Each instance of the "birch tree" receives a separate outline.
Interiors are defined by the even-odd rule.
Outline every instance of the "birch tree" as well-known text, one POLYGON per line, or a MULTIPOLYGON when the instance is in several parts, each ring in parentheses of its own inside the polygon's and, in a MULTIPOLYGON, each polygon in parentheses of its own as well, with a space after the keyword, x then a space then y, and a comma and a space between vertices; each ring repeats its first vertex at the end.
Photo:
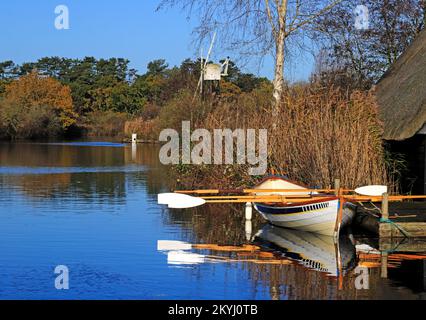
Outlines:
POLYGON ((284 90, 284 67, 291 49, 289 43, 289 39, 297 34, 303 38, 305 32, 309 31, 309 26, 319 17, 327 13, 342 0, 162 0, 158 8, 160 9, 170 6, 179 6, 188 13, 188 18, 197 17, 200 22, 194 31, 197 40, 201 43, 211 34, 217 30, 220 42, 224 49, 238 52, 241 56, 262 58, 269 54, 273 56, 275 66, 273 84, 274 88, 273 93, 274 109, 278 112, 280 100, 284 90))
POLYGON ((342 80, 348 85, 353 88, 366 90, 376 83, 389 68, 408 47, 425 26, 426 14, 426 0, 363 0, 362 2, 368 13, 368 23, 364 29, 353 23, 353 17, 356 1, 345 1, 335 7, 327 14, 321 16, 313 27, 316 31, 313 35, 327 52, 326 61, 322 61, 321 68, 328 67, 328 71, 324 75, 328 77, 330 75, 334 77, 338 72, 342 80))

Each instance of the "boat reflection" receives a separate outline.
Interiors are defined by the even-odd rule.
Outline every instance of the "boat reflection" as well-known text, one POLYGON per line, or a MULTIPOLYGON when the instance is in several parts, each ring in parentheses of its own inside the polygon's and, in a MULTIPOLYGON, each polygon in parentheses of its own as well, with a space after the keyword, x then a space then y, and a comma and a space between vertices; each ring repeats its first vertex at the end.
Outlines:
POLYGON ((356 267, 356 249, 349 237, 342 234, 337 244, 333 237, 302 231, 265 225, 254 237, 251 245, 223 246, 212 244, 206 244, 196 245, 183 242, 158 240, 158 251, 166 253, 168 264, 179 265, 195 265, 204 263, 225 262, 247 262, 257 264, 275 264, 286 265, 296 263, 300 264, 309 269, 320 272, 332 277, 343 276, 349 271, 356 267))
POLYGON ((342 275, 356 267, 356 250, 348 235, 341 234, 337 243, 333 237, 302 231, 277 227, 270 225, 265 225, 254 237, 254 243, 263 248, 267 248, 271 249, 282 256, 299 263, 307 268, 320 272, 323 272, 330 276, 336 277, 342 275))

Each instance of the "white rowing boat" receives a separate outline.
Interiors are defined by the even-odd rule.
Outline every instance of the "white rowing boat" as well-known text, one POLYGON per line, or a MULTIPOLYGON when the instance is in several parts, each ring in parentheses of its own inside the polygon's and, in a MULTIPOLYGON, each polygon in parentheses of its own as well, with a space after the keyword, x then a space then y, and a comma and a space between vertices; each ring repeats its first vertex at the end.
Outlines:
POLYGON ((267 221, 276 226, 289 228, 318 233, 324 235, 332 236, 338 234, 342 228, 350 224, 354 215, 354 210, 351 209, 352 205, 349 203, 344 203, 342 219, 341 224, 336 225, 341 201, 335 194, 323 194, 310 191, 307 187, 280 177, 269 177, 264 180, 254 188, 260 191, 256 192, 256 196, 264 196, 279 195, 289 197, 306 197, 306 202, 294 201, 290 198, 285 202, 266 203, 264 202, 254 203, 255 208, 267 221), (290 192, 281 191, 273 192, 270 191, 275 189, 280 190, 293 190, 290 192), (268 189, 268 192, 261 192, 262 188, 264 190, 268 189))

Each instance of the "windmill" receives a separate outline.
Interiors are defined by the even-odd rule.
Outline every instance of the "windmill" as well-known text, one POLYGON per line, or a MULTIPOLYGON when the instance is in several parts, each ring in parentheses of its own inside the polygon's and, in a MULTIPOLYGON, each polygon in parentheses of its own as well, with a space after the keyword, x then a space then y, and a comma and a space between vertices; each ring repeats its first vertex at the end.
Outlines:
POLYGON ((200 76, 194 96, 194 100, 199 92, 202 98, 205 91, 205 87, 209 88, 212 92, 214 88, 219 89, 219 84, 222 77, 228 76, 228 72, 229 62, 230 60, 228 56, 223 63, 209 63, 209 59, 211 55, 215 41, 216 37, 216 33, 215 31, 205 60, 203 57, 203 52, 201 47, 200 54, 200 76))

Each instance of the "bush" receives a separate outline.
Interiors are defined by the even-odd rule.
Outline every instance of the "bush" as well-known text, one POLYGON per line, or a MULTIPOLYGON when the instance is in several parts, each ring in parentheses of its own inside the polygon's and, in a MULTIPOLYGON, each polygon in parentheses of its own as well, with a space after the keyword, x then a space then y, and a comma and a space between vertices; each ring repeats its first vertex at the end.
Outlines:
POLYGON ((60 135, 63 131, 62 124, 60 118, 56 116, 54 110, 48 106, 34 106, 23 113, 18 106, 7 104, 3 102, 0 106, 0 138, 24 138, 28 139, 39 138, 43 138, 60 135))
POLYGON ((179 93, 162 107, 158 119, 158 127, 163 129, 166 128, 180 130, 182 121, 191 121, 192 127, 202 123, 214 107, 212 101, 208 100, 201 102, 197 99, 194 99, 194 92, 189 90, 184 90, 179 93))
POLYGON ((15 106, 18 112, 26 113, 27 112, 34 113, 31 109, 40 107, 47 108, 52 112, 54 116, 59 118, 63 130, 66 132, 67 128, 75 124, 77 115, 73 112, 73 104, 71 95, 71 91, 69 87, 52 78, 39 76, 35 71, 31 73, 21 77, 17 80, 15 80, 5 86, 4 103, 9 106, 15 106))
POLYGON ((75 125, 76 121, 76 115, 73 110, 70 88, 64 85, 52 78, 39 76, 35 71, 31 73, 4 85, 4 96, 0 102, 0 137, 12 139, 15 138, 43 138, 65 134, 69 128, 75 125))
POLYGON ((119 136, 123 135, 125 124, 128 118, 128 115, 124 113, 120 113, 112 111, 93 111, 95 112, 88 113, 83 121, 83 127, 89 136, 119 136))
POLYGON ((139 139, 157 141, 159 136, 157 125, 157 121, 153 120, 145 120, 142 118, 136 118, 125 123, 124 132, 126 136, 130 136, 134 133, 136 133, 139 139))

